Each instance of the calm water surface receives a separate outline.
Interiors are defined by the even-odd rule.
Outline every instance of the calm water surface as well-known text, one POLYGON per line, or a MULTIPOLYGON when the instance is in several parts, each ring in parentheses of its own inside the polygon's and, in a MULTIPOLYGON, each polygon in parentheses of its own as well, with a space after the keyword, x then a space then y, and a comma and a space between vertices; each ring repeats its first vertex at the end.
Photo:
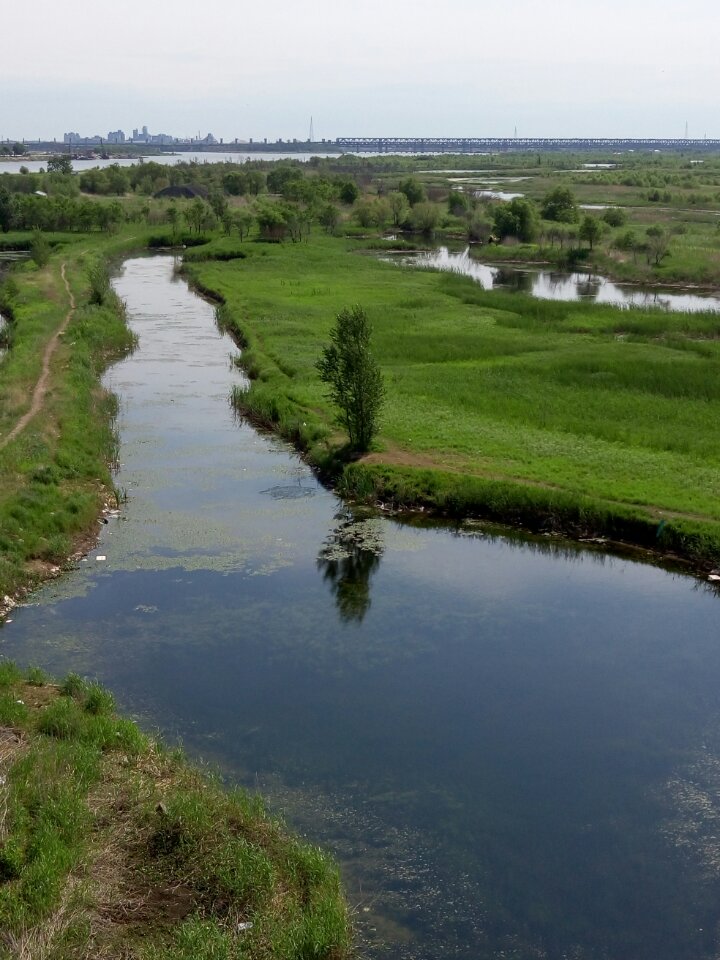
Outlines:
POLYGON ((473 278, 487 290, 498 289, 524 293, 543 299, 604 303, 619 306, 651 307, 667 310, 698 312, 720 310, 720 297, 682 292, 673 292, 659 288, 649 289, 631 285, 617 284, 600 275, 583 272, 571 272, 538 268, 533 266, 483 263, 471 255, 469 246, 462 251, 452 251, 442 246, 430 251, 407 254, 387 255, 382 258, 407 266, 435 269, 458 273, 473 278))
MULTIPOLYGON (((78 172, 94 168, 103 168, 115 164, 124 167, 131 166, 141 162, 154 162, 163 165, 174 165, 181 162, 216 163, 241 163, 254 160, 275 160, 292 159, 307 163, 313 156, 327 157, 340 155, 336 153, 262 152, 241 152, 187 151, 175 153, 165 153, 143 157, 98 159, 83 159, 73 160, 73 171, 78 172)), ((39 160, 0 160, 0 173, 19 173, 22 166, 30 172, 38 172, 47 168, 47 159, 39 160)))
POLYGON ((100 544, 74 572, 43 589, 0 630, 1 653, 60 674, 68 669, 96 676, 111 686, 123 708, 220 766, 228 778, 265 791, 276 811, 340 857, 367 957, 397 960, 520 958, 616 960, 702 960, 717 957, 720 914, 720 600, 703 583, 653 567, 550 541, 499 536, 477 525, 421 527, 347 510, 285 445, 234 419, 226 397, 241 375, 229 364, 237 349, 215 329, 212 309, 174 278, 171 257, 130 259, 117 282, 140 346, 107 377, 120 398, 121 466, 116 482, 129 496, 119 515, 100 527, 100 544))

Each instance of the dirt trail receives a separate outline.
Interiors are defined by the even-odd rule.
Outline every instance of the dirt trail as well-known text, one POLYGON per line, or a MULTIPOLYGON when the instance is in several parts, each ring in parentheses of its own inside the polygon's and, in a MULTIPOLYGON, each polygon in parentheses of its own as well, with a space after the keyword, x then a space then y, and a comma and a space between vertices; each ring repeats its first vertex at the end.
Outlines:
MULTIPOLYGON (((521 476, 516 476, 470 467, 459 458, 455 463, 448 459, 439 460, 431 453, 426 453, 410 451, 388 442, 386 449, 381 453, 371 453, 362 458, 362 462, 369 464, 405 467, 424 469, 436 469, 446 473, 476 477, 487 480, 497 480, 509 483, 515 483, 541 489, 568 492, 566 487, 521 476)), ((717 522, 717 517, 696 513, 667 509, 654 504, 632 502, 606 497, 596 496, 598 502, 642 510, 658 520, 676 519, 703 522, 717 522)))
POLYGON ((76 309, 76 303, 65 273, 65 262, 61 267, 61 276, 66 289, 70 306, 60 326, 48 343, 44 352, 41 374, 34 389, 30 407, 26 413, 22 415, 11 431, 4 438, 0 439, 0 452, 19 435, 41 409, 47 394, 51 360, 61 337, 64 333, 76 309))

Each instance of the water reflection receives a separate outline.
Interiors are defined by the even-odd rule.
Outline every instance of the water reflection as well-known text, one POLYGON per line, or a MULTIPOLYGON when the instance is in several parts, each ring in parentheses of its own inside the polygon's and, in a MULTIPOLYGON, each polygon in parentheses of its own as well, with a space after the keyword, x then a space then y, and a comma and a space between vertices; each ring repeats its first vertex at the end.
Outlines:
POLYGON ((597 300, 602 286, 602 278, 592 275, 588 275, 576 281, 576 287, 578 299, 597 300))
POLYGON ((492 279, 492 283, 493 287, 501 287, 510 289, 515 292, 532 293, 533 281, 532 275, 528 272, 525 272, 506 267, 500 266, 492 279))
POLYGON ((528 293, 540 299, 595 302, 623 306, 651 307, 671 311, 703 312, 720 310, 720 297, 708 295, 668 292, 659 288, 645 289, 617 284, 604 277, 580 272, 565 272, 526 266, 482 263, 471 255, 470 246, 461 252, 452 252, 445 246, 434 250, 408 254, 384 254, 381 259, 393 263, 457 273, 470 277, 487 290, 498 289, 528 293))
POLYGON ((341 621, 362 623, 371 605, 370 583, 379 566, 384 547, 382 531, 377 518, 357 518, 350 509, 342 509, 334 518, 338 522, 320 550, 316 564, 331 589, 341 621))
POLYGON ((546 536, 528 539, 470 522, 453 527, 348 512, 288 447, 228 415, 227 394, 241 376, 227 361, 228 342, 214 328, 212 307, 172 280, 172 259, 129 260, 117 285, 140 343, 136 353, 111 369, 107 382, 120 396, 121 469, 116 482, 130 493, 121 515, 101 527, 99 548, 76 571, 46 586, 0 630, 1 653, 60 675, 70 669, 110 684, 123 708, 142 715, 147 726, 181 736, 190 752, 218 762, 231 780, 268 792, 273 809, 339 855, 367 956, 379 960, 561 960, 712 960, 718 956, 720 779, 719 646, 715 586, 607 555, 546 536))

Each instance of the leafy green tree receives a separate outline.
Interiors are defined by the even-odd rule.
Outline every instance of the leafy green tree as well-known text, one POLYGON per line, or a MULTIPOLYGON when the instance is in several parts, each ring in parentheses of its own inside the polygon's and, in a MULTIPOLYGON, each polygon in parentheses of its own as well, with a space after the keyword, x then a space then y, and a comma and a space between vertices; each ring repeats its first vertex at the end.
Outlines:
POLYGON ((239 237, 241 241, 248 236, 251 229, 255 222, 255 218, 249 209, 243 208, 234 212, 232 216, 234 225, 238 232, 239 237))
POLYGON ((440 210, 437 205, 429 202, 420 202, 413 207, 411 218, 413 229, 422 232, 424 235, 429 237, 433 235, 440 221, 440 210))
POLYGON ((129 191, 130 185, 129 177, 126 171, 117 164, 113 164, 105 170, 105 176, 107 187, 106 192, 113 195, 124 196, 129 191))
POLYGON ((385 394, 384 382, 381 371, 370 350, 371 336, 371 326, 363 309, 359 306, 341 311, 336 317, 336 321, 330 335, 330 345, 325 347, 317 363, 320 379, 330 387, 328 396, 338 409, 338 421, 347 431, 351 449, 360 452, 368 450, 378 428, 379 416, 385 394))
POLYGON ((484 217, 482 213, 475 211, 468 220, 467 231, 467 236, 469 241, 485 243, 488 241, 493 232, 493 223, 484 217))
POLYGON ((171 224, 173 241, 176 239, 179 217, 179 211, 174 203, 168 207, 166 214, 167 222, 171 224))
POLYGON ((184 216, 190 230, 199 234, 204 227, 208 211, 206 204, 200 198, 196 198, 184 211, 184 216))
POLYGON ((355 203, 355 202, 359 196, 359 190, 355 182, 351 180, 342 180, 338 186, 338 196, 341 202, 349 205, 355 203))
POLYGON ((211 192, 208 198, 208 202, 216 217, 220 219, 228 212, 228 201, 220 191, 216 190, 211 192))
POLYGON ((502 238, 510 236, 517 237, 521 242, 529 243, 535 240, 539 232, 539 218, 535 204, 524 198, 515 198, 509 202, 498 204, 494 212, 494 229, 496 234, 502 238))
POLYGON ((647 228, 646 233, 647 240, 646 245, 648 263, 652 260, 655 266, 658 266, 662 260, 669 255, 669 237, 666 230, 661 225, 656 225, 647 228))
POLYGON ((588 242, 591 251, 595 243, 599 240, 602 235, 602 226, 600 220, 587 214, 584 218, 579 228, 578 235, 580 239, 588 242))
POLYGON ((417 178, 410 176, 399 182, 398 191, 404 195, 411 207, 418 203, 426 200, 426 193, 421 183, 417 178))
POLYGON ((391 218, 392 214, 390 206, 386 199, 382 197, 377 197, 371 204, 373 221, 380 231, 385 230, 391 218))
POLYGON ((393 225, 398 227, 405 223, 409 215, 410 207, 407 197, 403 192, 396 191, 388 194, 387 201, 390 207, 391 211, 393 225))
POLYGON ((470 209, 470 198, 464 191, 455 189, 450 191, 448 198, 448 211, 451 215, 461 217, 466 215, 470 209))
POLYGON ((3 187, 0 187, 0 230, 5 233, 9 231, 12 223, 14 206, 12 197, 9 191, 3 187))
POLYGON ((333 203, 328 203, 321 208, 318 215, 318 220, 328 234, 332 234, 336 231, 341 219, 340 210, 333 203))
POLYGON ((224 174, 222 178, 222 185, 225 192, 230 195, 235 196, 243 196, 247 191, 247 179, 243 172, 235 170, 224 174))
POLYGON ((285 207, 279 203, 271 201, 267 198, 263 198, 257 203, 255 208, 261 239, 268 241, 282 241, 288 235, 288 225, 285 207))
POLYGON ((569 188, 560 186, 550 191, 543 199, 541 205, 541 214, 544 219, 554 221, 570 223, 577 222, 579 218, 578 208, 575 196, 569 188))
POLYGON ((626 223, 627 219, 625 211, 618 207, 610 207, 604 211, 602 218, 605 223, 612 227, 616 228, 622 226, 626 223))
POLYGON ((373 225, 374 219, 373 202, 366 198, 361 198, 356 201, 353 210, 353 217, 362 228, 367 228, 373 225))
POLYGON ((46 236, 39 230, 34 230, 32 238, 30 252, 31 259, 35 262, 38 267, 44 267, 49 261, 51 253, 51 248, 46 236))
POLYGON ((290 188, 290 184, 294 181, 296 183, 304 179, 303 170, 298 166, 276 166, 267 174, 267 188, 270 193, 279 194, 285 196, 290 188))
POLYGON ((72 161, 69 156, 62 154, 55 154, 48 160, 47 167, 47 173, 52 174, 68 175, 73 173, 72 161))

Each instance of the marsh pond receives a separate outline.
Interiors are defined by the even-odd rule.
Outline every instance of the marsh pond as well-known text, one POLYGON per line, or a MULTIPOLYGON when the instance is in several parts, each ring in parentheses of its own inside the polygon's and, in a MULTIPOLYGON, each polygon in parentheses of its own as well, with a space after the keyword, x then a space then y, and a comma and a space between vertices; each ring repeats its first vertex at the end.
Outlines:
POLYGON ((122 708, 237 782, 265 793, 273 810, 340 859, 364 957, 403 960, 450 958, 701 960, 718 956, 720 913, 720 599, 710 584, 636 560, 547 538, 532 539, 471 523, 453 526, 405 521, 351 509, 321 485, 290 447, 233 416, 227 395, 243 376, 231 362, 238 349, 215 328, 213 309, 175 276, 171 256, 128 259, 117 281, 139 348, 109 371, 106 382, 119 396, 120 468, 115 482, 128 499, 100 525, 99 543, 74 571, 39 590, 0 630, 1 653, 59 674, 71 670, 95 676, 112 688, 122 708))

